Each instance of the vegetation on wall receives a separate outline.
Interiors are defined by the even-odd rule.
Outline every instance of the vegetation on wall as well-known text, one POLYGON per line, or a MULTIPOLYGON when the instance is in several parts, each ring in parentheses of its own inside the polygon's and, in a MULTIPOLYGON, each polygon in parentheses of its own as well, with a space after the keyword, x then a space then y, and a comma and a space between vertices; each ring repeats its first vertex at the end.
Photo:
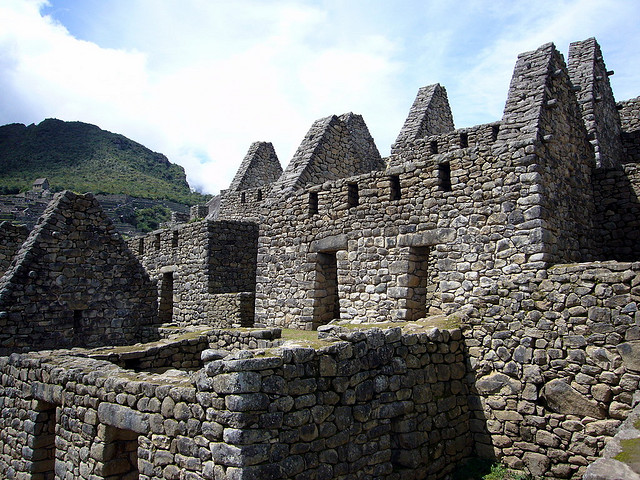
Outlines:
POLYGON ((184 170, 181 166, 171 163, 164 155, 154 152, 126 137, 103 130, 96 126, 80 122, 66 122, 55 119, 47 119, 37 125, 8 124, 0 127, 0 194, 16 193, 30 189, 34 179, 47 177, 53 191, 69 189, 79 193, 92 192, 96 194, 126 194, 131 196, 152 199, 164 199, 190 205, 206 202, 209 197, 191 191, 187 182, 184 170))

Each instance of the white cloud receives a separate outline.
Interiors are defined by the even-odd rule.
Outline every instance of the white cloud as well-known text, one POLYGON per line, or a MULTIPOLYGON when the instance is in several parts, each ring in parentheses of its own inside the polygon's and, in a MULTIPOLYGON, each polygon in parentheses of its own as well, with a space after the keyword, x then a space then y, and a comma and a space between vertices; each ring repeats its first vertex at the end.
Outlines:
MULTIPOLYGON (((0 5, 0 85, 5 96, 0 107, 0 123, 38 122, 47 117, 89 122, 139 141, 185 167, 190 185, 212 193, 228 186, 250 143, 256 140, 272 141, 284 167, 315 118, 352 111, 363 115, 383 155, 394 141, 419 86, 439 82, 447 88, 458 127, 500 119, 516 55, 552 40, 565 52, 569 42, 596 35, 603 47, 608 65, 607 49, 613 51, 613 61, 629 60, 615 69, 614 87, 626 92, 635 88, 638 35, 634 22, 640 15, 639 7, 629 0, 603 3, 595 0, 552 1, 540 0, 532 10, 530 2, 478 1, 462 5, 436 1, 397 1, 312 2, 239 0, 232 2, 193 0, 114 0, 74 4, 63 26, 42 12, 56 14, 57 0, 47 8, 42 0, 4 0, 0 5)), ((620 99, 639 93, 617 94, 620 99)))

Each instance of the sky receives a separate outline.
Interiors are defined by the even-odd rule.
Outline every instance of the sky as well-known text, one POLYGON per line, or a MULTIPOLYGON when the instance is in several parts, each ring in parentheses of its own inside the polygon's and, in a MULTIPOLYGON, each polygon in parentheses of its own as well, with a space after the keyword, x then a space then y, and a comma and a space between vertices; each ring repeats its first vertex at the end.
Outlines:
POLYGON ((387 156, 420 87, 438 82, 446 88, 457 129, 500 120, 517 55, 552 41, 566 57, 569 43, 595 36, 602 48, 617 101, 640 96, 640 2, 636 0, 393 0, 47 0, 0 0, 0 123, 36 124, 47 118, 87 122, 137 141, 184 167, 192 189, 211 194, 228 187, 252 141, 271 141, 284 169, 315 119, 351 111, 362 115, 382 155, 387 156))

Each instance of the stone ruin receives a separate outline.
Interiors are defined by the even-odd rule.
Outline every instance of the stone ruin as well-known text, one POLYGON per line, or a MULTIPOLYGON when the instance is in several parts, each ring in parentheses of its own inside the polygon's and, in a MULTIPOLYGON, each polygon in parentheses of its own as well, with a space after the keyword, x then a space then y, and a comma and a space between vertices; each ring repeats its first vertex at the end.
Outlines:
POLYGON ((270 142, 253 143, 230 187, 207 205, 192 209, 193 221, 123 242, 91 195, 58 194, 31 234, 0 224, 0 327, 0 468, 6 479, 244 480, 249 479, 447 479, 465 460, 480 456, 547 479, 640 479, 637 457, 640 367, 640 97, 616 104, 598 43, 590 39, 570 45, 568 65, 552 43, 518 56, 501 121, 456 130, 445 90, 440 84, 421 88, 388 158, 381 157, 362 117, 351 113, 316 120, 284 172, 270 142), (319 339, 296 340, 296 332, 315 330, 319 339))

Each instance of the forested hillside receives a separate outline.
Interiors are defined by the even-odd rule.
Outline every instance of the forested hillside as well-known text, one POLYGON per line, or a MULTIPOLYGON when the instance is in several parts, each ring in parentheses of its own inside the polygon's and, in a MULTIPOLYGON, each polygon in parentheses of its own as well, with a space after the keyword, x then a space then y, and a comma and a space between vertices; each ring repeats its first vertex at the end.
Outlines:
POLYGON ((125 194, 136 197, 171 200, 189 205, 206 202, 206 197, 190 191, 183 167, 171 163, 164 155, 155 152, 123 136, 103 130, 96 126, 80 122, 66 122, 55 119, 47 119, 37 125, 10 124, 0 127, 0 194, 15 193, 29 189, 36 178, 47 177, 53 191, 68 189, 81 193, 88 192, 110 194, 125 194))

